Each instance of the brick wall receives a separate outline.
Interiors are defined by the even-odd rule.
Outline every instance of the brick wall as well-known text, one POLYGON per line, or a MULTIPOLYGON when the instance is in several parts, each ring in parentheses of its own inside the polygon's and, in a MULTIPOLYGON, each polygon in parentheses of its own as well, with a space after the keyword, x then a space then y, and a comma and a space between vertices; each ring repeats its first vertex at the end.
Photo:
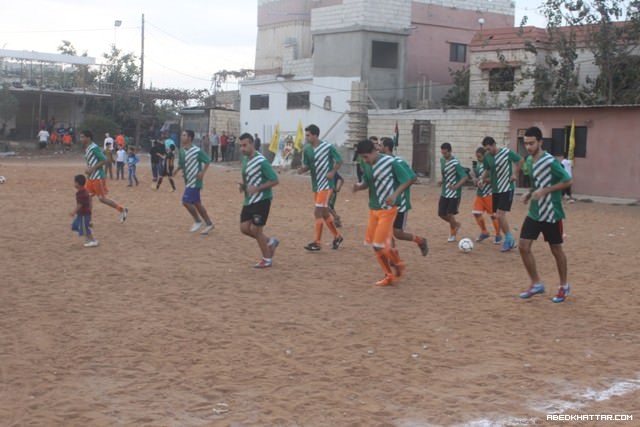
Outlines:
POLYGON ((432 154, 431 171, 439 174, 440 145, 445 142, 452 143, 453 153, 465 167, 471 167, 472 162, 475 158, 475 149, 481 145, 482 139, 486 136, 493 136, 500 147, 505 146, 509 143, 510 120, 508 110, 479 110, 468 109, 464 110, 425 110, 414 112, 401 112, 394 110, 369 111, 368 136, 374 135, 380 137, 393 137, 393 131, 397 121, 400 135, 397 154, 404 159, 411 165, 413 158, 413 138, 412 133, 414 122, 418 120, 429 120, 433 125, 432 154))

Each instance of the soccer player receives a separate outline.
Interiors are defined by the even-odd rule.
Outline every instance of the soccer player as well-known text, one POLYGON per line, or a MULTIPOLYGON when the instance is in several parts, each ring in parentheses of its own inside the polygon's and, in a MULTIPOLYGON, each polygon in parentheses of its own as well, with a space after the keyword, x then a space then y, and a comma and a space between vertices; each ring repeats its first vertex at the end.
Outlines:
POLYGON ((468 179, 468 175, 460 163, 452 154, 452 147, 450 143, 443 143, 441 146, 441 170, 442 178, 441 183, 442 187, 441 194, 439 201, 438 212, 439 217, 450 225, 450 232, 447 242, 456 242, 457 238, 457 233, 462 225, 455 219, 458 212, 462 192, 461 188, 468 179))
POLYGON ((338 249, 343 241, 343 237, 336 228, 333 217, 330 213, 328 203, 335 186, 333 177, 342 164, 342 159, 334 146, 325 141, 319 139, 319 128, 313 124, 304 129, 307 142, 303 149, 303 166, 298 169, 299 175, 310 170, 312 187, 314 193, 315 205, 314 213, 315 219, 315 240, 303 247, 309 251, 321 251, 321 239, 323 224, 325 224, 334 237, 332 245, 332 249, 338 249))
POLYGON ((495 140, 491 137, 485 137, 482 142, 482 145, 486 150, 483 162, 484 170, 482 178, 484 182, 491 182, 493 196, 493 208, 500 224, 501 229, 504 234, 504 241, 501 250, 503 252, 507 252, 514 248, 515 244, 506 215, 511 209, 515 187, 514 182, 516 181, 522 165, 524 161, 521 156, 506 147, 498 148, 495 140))
POLYGON ((98 241, 95 239, 91 230, 91 221, 92 203, 90 193, 85 189, 86 179, 84 175, 76 175, 74 178, 74 185, 76 189, 76 208, 71 213, 71 217, 76 216, 72 224, 72 231, 76 231, 81 236, 85 236, 85 240, 84 247, 94 247, 98 246, 98 241))
POLYGON ((239 137, 240 145, 240 150, 243 155, 242 164, 242 183, 239 183, 240 191, 244 193, 244 202, 240 217, 240 229, 242 233, 255 239, 262 253, 262 259, 253 267, 258 268, 267 268, 272 266, 272 259, 279 242, 275 237, 268 238, 263 232, 270 211, 271 201, 273 197, 272 188, 278 184, 278 177, 268 160, 260 153, 256 151, 253 137, 248 133, 244 133, 239 137))
POLYGON ((551 299, 555 304, 565 301, 571 289, 567 279, 567 259, 563 249, 563 220, 565 216, 562 205, 562 191, 572 185, 572 179, 556 158, 543 150, 542 131, 535 126, 525 130, 524 143, 528 153, 527 161, 532 179, 532 189, 522 197, 524 204, 531 200, 528 213, 521 228, 519 251, 531 283, 527 291, 520 294, 520 298, 527 299, 537 294, 544 293, 545 289, 537 272, 535 259, 531 249, 532 243, 542 233, 555 259, 560 281, 560 286, 556 296, 551 299))
POLYGON ((482 147, 478 147, 476 151, 476 157, 477 161, 474 167, 474 183, 477 187, 476 195, 474 201, 472 211, 476 221, 482 232, 475 241, 481 242, 490 237, 490 235, 483 217, 484 213, 489 213, 495 230, 495 236, 494 243, 499 244, 502 239, 500 232, 500 225, 493 208, 493 201, 491 185, 485 182, 481 179, 483 175, 484 169, 483 161, 486 150, 482 147))
POLYGON ((104 154, 102 150, 93 140, 93 136, 92 132, 88 130, 80 131, 80 141, 85 151, 84 155, 87 167, 85 173, 88 178, 86 185, 87 190, 91 196, 97 196, 101 203, 105 204, 117 210, 120 214, 120 223, 126 221, 128 214, 128 209, 116 202, 106 197, 109 191, 106 185, 106 175, 103 169, 104 165, 111 161, 104 154))
POLYGON ((192 145, 194 134, 193 130, 184 130, 181 135, 181 146, 179 154, 178 168, 175 171, 176 175, 182 169, 185 182, 185 187, 182 199, 183 205, 194 219, 194 223, 189 231, 194 232, 198 231, 202 226, 204 220, 205 226, 200 234, 207 235, 215 227, 206 210, 202 205, 200 194, 203 184, 204 176, 210 164, 210 160, 206 153, 196 146, 192 145))
MULTIPOLYGON (((405 230, 409 211, 411 209, 410 192, 410 186, 401 195, 401 202, 398 208, 398 212, 393 225, 393 235, 395 239, 415 242, 420 250, 422 255, 425 256, 428 254, 428 247, 426 238, 406 232, 405 230)), ((415 173, 403 159, 393 155, 394 142, 390 137, 381 138, 382 144, 380 149, 381 153, 394 157, 395 161, 399 163, 411 177, 411 186, 417 181, 417 177, 415 173)))
POLYGON ((353 192, 369 189, 369 215, 365 243, 373 246, 375 255, 385 274, 384 278, 376 283, 377 286, 387 286, 398 281, 404 273, 405 265, 401 260, 397 251, 393 251, 391 244, 394 223, 399 206, 402 201, 401 196, 409 187, 413 181, 412 177, 402 165, 392 157, 377 151, 372 141, 367 139, 359 142, 356 150, 363 160, 363 181, 353 185, 353 192), (391 269, 393 264, 395 272, 391 269))

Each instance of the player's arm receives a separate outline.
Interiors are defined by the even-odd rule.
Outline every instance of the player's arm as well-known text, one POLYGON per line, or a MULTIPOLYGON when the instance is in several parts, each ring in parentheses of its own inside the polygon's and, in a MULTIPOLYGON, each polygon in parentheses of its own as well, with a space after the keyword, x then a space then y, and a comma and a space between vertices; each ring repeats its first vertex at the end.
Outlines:
POLYGON ((331 146, 331 154, 333 158, 334 162, 334 165, 331 171, 330 171, 326 174, 327 179, 333 179, 333 178, 342 165, 342 159, 340 155, 337 151, 334 146, 331 146))
POLYGON ((77 203, 75 209, 70 212, 70 215, 73 216, 77 215, 80 210, 82 206, 80 203, 77 203))
POLYGON ((517 162, 514 162, 513 173, 512 177, 511 178, 512 181, 517 181, 524 162, 524 158, 521 157, 517 162))
POLYGON ((363 182, 355 183, 353 184, 352 188, 352 192, 354 193, 368 188, 368 184, 363 180, 363 182))
POLYGON ((338 193, 341 189, 344 183, 344 180, 340 175, 337 180, 336 185, 335 192, 338 193))

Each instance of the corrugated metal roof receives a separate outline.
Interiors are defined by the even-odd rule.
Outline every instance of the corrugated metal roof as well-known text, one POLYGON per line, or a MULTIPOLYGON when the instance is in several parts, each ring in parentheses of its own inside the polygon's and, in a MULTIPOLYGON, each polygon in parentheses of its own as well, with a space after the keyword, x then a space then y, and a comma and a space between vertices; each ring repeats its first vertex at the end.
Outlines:
POLYGON ((32 51, 23 51, 4 49, 0 49, 0 58, 9 58, 44 62, 72 64, 77 65, 95 65, 95 58, 91 57, 68 55, 47 53, 32 51))

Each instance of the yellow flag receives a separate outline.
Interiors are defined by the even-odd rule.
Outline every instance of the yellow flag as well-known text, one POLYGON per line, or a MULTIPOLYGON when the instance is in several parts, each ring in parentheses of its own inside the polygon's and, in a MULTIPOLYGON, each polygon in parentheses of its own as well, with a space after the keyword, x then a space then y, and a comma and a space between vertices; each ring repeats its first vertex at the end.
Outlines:
POLYGON ((571 128, 569 140, 568 158, 571 162, 573 167, 574 163, 575 141, 575 122, 573 118, 571 128))
POLYGON ((269 147, 269 150, 274 153, 277 153, 279 144, 280 136, 279 123, 278 123, 272 136, 269 147))
POLYGON ((294 146, 295 150, 300 151, 302 151, 304 138, 304 131, 303 127, 302 122, 300 119, 299 122, 294 142, 294 146))

